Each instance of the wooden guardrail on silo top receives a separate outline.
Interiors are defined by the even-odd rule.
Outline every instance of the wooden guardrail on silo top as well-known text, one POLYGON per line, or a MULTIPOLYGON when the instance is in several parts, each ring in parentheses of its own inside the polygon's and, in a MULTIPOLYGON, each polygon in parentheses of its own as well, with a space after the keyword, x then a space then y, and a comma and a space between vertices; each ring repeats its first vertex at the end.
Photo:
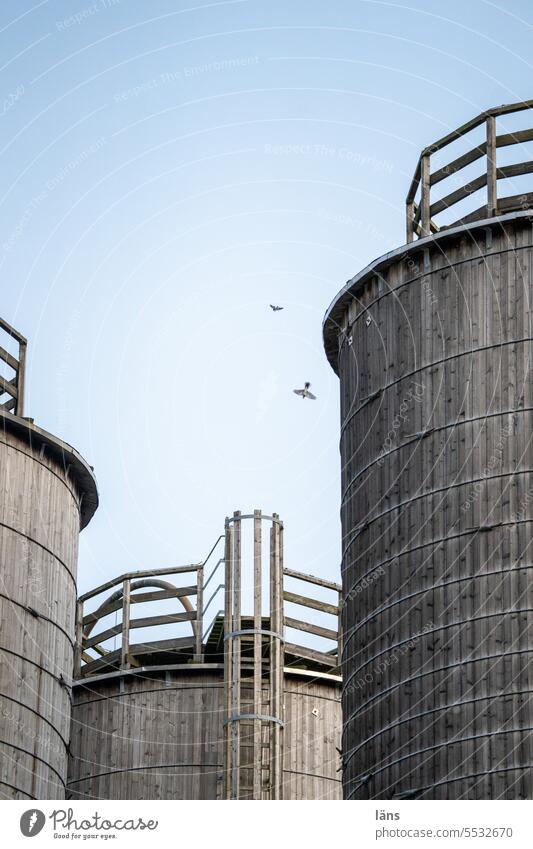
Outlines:
POLYGON ((497 134, 497 119, 532 109, 533 99, 522 102, 499 106, 485 111, 424 149, 420 155, 406 200, 407 242, 433 234, 444 228, 434 219, 442 213, 486 187, 486 202, 477 209, 471 210, 456 221, 448 222, 444 226, 465 223, 533 207, 533 190, 503 197, 498 197, 498 181, 519 177, 533 173, 533 155, 521 162, 497 165, 497 149, 522 144, 533 141, 533 127, 497 134), (485 125, 485 139, 448 163, 432 169, 431 157, 463 137, 468 137, 483 124, 485 125), (453 177, 455 188, 447 194, 431 202, 431 193, 434 186, 453 177), (465 170, 473 163, 485 157, 485 169, 479 174, 471 178, 465 170))
POLYGON ((156 655, 175 663, 202 660, 203 563, 183 566, 131 572, 122 575, 79 597, 77 611, 77 634, 74 667, 75 678, 137 667, 148 659, 152 664, 156 655), (176 599, 184 609, 177 612, 161 612, 145 617, 131 618, 132 605, 147 604, 152 608, 176 599), (169 625, 174 627, 180 623, 191 623, 191 634, 155 640, 151 636, 169 625), (187 585, 171 582, 162 578, 182 576, 195 574, 194 583, 187 585), (137 629, 150 629, 148 638, 134 644, 131 632, 137 629), (106 596, 94 610, 87 613, 85 604, 100 596, 106 596), (196 608, 191 601, 191 597, 196 598, 196 608), (115 622, 109 621, 114 613, 115 622), (93 633, 98 624, 101 629, 93 633), (116 646, 117 636, 121 645, 116 646))

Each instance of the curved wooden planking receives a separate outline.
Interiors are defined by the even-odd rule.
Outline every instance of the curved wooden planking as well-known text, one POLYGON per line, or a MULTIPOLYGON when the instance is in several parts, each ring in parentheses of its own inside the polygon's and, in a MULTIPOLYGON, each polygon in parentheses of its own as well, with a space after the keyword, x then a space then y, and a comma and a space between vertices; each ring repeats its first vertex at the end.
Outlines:
POLYGON ((89 521, 97 503, 96 487, 90 469, 70 447, 26 421, 6 413, 0 414, 0 556, 1 572, 0 617, 0 777, 3 798, 63 799, 67 770, 67 745, 70 735, 70 691, 74 639, 78 537, 81 523, 89 521))
MULTIPOLYGON (((195 668, 168 668, 164 673, 148 668, 129 675, 103 676, 75 684, 68 788, 69 799, 216 799, 222 796, 224 691, 222 666, 206 669, 199 665, 195 668)), ((283 793, 286 799, 337 799, 341 797, 339 750, 341 729, 340 680, 325 676, 285 672, 285 709, 283 793)), ((242 769, 246 768, 246 743, 242 747, 242 769)), ((250 735, 249 755, 253 753, 253 739, 250 735)))
POLYGON ((531 579, 531 533, 533 526, 533 385, 530 374, 533 333, 533 231, 529 212, 495 218, 438 234, 387 255, 349 282, 329 310, 324 329, 329 359, 341 379, 341 423, 343 567, 344 786, 346 797, 382 799, 415 796, 426 799, 524 799, 533 797, 530 668, 533 658, 533 599, 531 579))

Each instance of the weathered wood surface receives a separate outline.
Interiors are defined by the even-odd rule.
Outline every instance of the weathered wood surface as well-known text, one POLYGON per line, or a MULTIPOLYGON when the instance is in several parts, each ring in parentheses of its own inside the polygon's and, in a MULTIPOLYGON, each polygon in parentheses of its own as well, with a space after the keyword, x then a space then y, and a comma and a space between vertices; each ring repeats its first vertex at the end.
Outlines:
POLYGON ((334 615, 338 615, 339 610, 337 605, 330 604, 317 599, 307 597, 288 591, 283 591, 283 600, 289 602, 334 615))
POLYGON ((302 679, 285 674, 284 687, 285 708, 284 712, 283 777, 283 798, 287 800, 324 799, 334 800, 342 798, 340 749, 342 724, 340 697, 340 684, 311 677, 302 679))
MULTIPOLYGON (((222 797, 224 690, 222 665, 219 670, 177 669, 161 674, 156 673, 90 682, 74 686, 74 698, 68 796, 73 799, 214 799, 222 797)), ((301 674, 285 676, 285 709, 283 795, 285 799, 338 799, 341 795, 338 749, 341 729, 340 683, 301 674)), ((245 702, 254 705, 254 687, 243 690, 245 702)), ((254 737, 252 728, 248 752, 253 756, 254 737)), ((241 768, 250 768, 250 761, 245 759, 241 768)), ((240 755, 245 756, 246 749, 243 745, 240 755)))
POLYGON ((360 281, 340 326, 338 367, 341 380, 344 682, 344 784, 346 797, 386 799, 411 792, 425 799, 533 799, 532 764, 533 691, 529 685, 533 668, 533 562, 531 558, 531 531, 533 527, 533 384, 531 378, 533 274, 533 240, 531 222, 523 216, 505 222, 494 219, 494 226, 438 239, 425 251, 412 248, 360 281))
POLYGON ((330 581, 315 576, 290 569, 284 567, 283 571, 284 577, 290 577, 298 579, 304 582, 310 583, 319 586, 337 591, 341 591, 341 585, 335 582, 330 581))
POLYGON ((80 520, 80 499, 75 482, 67 478, 62 467, 44 451, 35 449, 28 441, 10 433, 5 426, 0 433, 0 793, 0 798, 21 799, 63 799, 67 772, 67 746, 70 735, 70 686, 72 672, 76 594, 75 586, 80 520))

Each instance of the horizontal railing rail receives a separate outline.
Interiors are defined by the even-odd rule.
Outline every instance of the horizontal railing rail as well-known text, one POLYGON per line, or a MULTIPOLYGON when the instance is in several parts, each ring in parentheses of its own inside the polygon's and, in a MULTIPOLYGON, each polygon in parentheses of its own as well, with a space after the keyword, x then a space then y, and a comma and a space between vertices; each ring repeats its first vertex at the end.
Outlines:
POLYGON ((486 187, 486 204, 457 220, 453 224, 494 216, 521 209, 528 209, 533 206, 533 191, 506 197, 498 197, 498 181, 533 173, 533 160, 497 167, 496 149, 533 141, 533 128, 498 134, 496 121, 500 117, 533 109, 533 100, 500 106, 483 112, 423 150, 419 158, 406 200, 406 233, 408 242, 437 233, 441 228, 435 217, 486 187), (459 139, 466 136, 485 123, 485 140, 443 166, 432 171, 431 157, 459 139), (457 188, 435 201, 431 201, 431 188, 456 174, 457 188), (485 171, 473 179, 467 179, 464 173, 465 168, 483 157, 486 161, 485 171), (463 171, 464 182, 459 179, 463 171))
POLYGON ((125 573, 95 588, 80 596, 78 602, 84 602, 92 598, 113 587, 123 583, 127 579, 136 580, 141 578, 167 576, 165 575, 188 573, 194 572, 201 568, 202 564, 191 564, 186 566, 174 567, 169 567, 153 570, 142 570, 125 573))

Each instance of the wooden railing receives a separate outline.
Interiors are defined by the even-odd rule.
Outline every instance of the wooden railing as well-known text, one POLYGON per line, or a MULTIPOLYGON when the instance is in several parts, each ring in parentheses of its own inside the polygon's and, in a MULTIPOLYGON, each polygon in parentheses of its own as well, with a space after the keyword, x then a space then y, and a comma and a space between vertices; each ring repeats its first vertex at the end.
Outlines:
MULTIPOLYGON (((147 665, 216 662, 222 661, 222 644, 227 648, 224 634, 236 629, 227 624, 241 598, 241 569, 245 588, 253 580, 252 610, 245 604, 241 616, 242 630, 272 630, 271 611, 275 612, 276 630, 282 636, 281 653, 284 666, 338 674, 340 665, 340 584, 283 567, 283 537, 282 524, 276 514, 269 516, 256 511, 248 515, 237 512, 226 523, 225 535, 219 537, 202 563, 126 573, 80 596, 77 605, 74 677, 78 678, 147 665), (280 549, 276 568, 279 573, 280 604, 272 600, 262 609, 260 582, 263 569, 261 557, 261 524, 271 522, 271 551, 280 549), (240 563, 228 587, 228 535, 235 534, 238 541, 242 522, 251 521, 254 529, 252 562, 240 563), (210 575, 206 578, 206 567, 224 538, 225 544, 224 556, 218 558, 210 575), (139 603, 149 603, 153 615, 133 617, 132 612, 139 603), (176 625, 176 634, 169 639, 157 639, 157 629, 176 625), (181 609, 172 612, 162 611, 160 603, 174 599, 179 603, 181 609), (149 640, 134 643, 134 632, 142 628, 150 629, 149 640), (286 631, 305 633, 309 645, 303 645, 297 637, 287 640, 286 631), (207 628, 205 613, 212 605, 216 612, 207 628), (181 623, 190 623, 190 634, 181 635, 181 623), (274 536, 278 524, 281 530, 279 540, 274 536), (217 610, 217 599, 226 607, 217 610), (225 574, 220 572, 224 563, 225 574)), ((263 652, 261 639, 255 639, 256 667, 263 652)), ((233 560, 239 546, 232 542, 230 547, 233 560)))
POLYGON ((18 416, 24 416, 24 403, 25 369, 27 342, 25 338, 0 317, 0 330, 16 342, 18 346, 18 355, 10 354, 0 343, 0 359, 8 368, 9 374, 0 375, 0 409, 13 413, 18 416))
MULTIPOLYGON (((321 650, 285 641, 286 664, 291 665, 290 657, 296 659, 301 658, 331 670, 339 668, 342 650, 340 628, 340 598, 341 586, 336 583, 310 575, 285 568, 283 572, 284 580, 284 588, 283 592, 284 610, 283 622, 286 629, 293 629, 333 643, 332 647, 328 650, 321 650), (291 578, 301 583, 332 591, 332 597, 330 601, 325 601, 313 596, 313 591, 303 590, 304 595, 285 589, 285 578, 291 578), (308 611, 319 611, 321 624, 312 623, 300 618, 295 618, 287 614, 284 606, 288 603, 293 604, 308 611)), ((301 616, 307 615, 302 612, 301 616)))
POLYGON ((74 678, 138 666, 148 656, 172 656, 175 662, 202 661, 203 595, 203 564, 193 564, 186 566, 127 573, 96 588, 80 597, 77 604, 74 678), (133 643, 132 633, 135 629, 144 628, 154 629, 153 634, 159 628, 185 622, 191 622, 191 635, 161 640, 155 639, 140 643, 133 643), (169 599, 176 599, 184 610, 175 612, 132 618, 132 606, 141 603, 149 603, 153 606, 169 599), (162 577, 195 574, 194 584, 179 585, 162 577), (86 604, 99 596, 105 596, 98 606, 90 612, 86 612, 86 604), (116 622, 102 628, 104 619, 115 612, 116 622), (120 647, 111 649, 105 643, 120 637, 120 647), (196 597, 196 607, 190 600, 196 597))
POLYGON ((486 203, 473 211, 446 226, 500 215, 504 213, 533 207, 533 192, 503 197, 498 196, 498 181, 533 173, 533 163, 532 159, 514 164, 497 166, 497 149, 533 140, 533 129, 525 129, 509 133, 497 134, 497 117, 533 109, 533 100, 506 105, 487 110, 423 150, 420 156, 406 200, 407 241, 411 242, 417 237, 424 237, 441 230, 436 217, 486 186, 486 203), (485 124, 485 140, 445 165, 432 171, 431 156, 467 134, 485 124), (455 179, 459 186, 439 199, 432 202, 431 195, 432 188, 453 175, 458 175, 455 179), (465 177, 464 169, 483 157, 487 166, 480 175, 470 180, 465 177))

